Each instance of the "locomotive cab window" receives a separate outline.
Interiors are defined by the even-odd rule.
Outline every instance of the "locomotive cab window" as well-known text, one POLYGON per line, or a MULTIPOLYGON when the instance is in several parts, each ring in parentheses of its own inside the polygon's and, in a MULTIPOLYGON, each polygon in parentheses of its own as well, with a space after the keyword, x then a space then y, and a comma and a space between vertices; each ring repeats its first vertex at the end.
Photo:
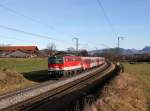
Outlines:
POLYGON ((49 57, 48 62, 51 64, 56 64, 59 63, 57 64, 63 63, 63 57, 49 57))

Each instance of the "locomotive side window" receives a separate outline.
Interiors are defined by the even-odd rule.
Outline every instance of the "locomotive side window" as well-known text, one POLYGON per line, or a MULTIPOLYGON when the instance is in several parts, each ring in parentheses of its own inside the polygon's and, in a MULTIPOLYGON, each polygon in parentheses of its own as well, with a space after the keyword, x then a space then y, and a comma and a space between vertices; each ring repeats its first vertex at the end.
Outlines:
POLYGON ((68 62, 68 58, 65 58, 65 62, 68 62))

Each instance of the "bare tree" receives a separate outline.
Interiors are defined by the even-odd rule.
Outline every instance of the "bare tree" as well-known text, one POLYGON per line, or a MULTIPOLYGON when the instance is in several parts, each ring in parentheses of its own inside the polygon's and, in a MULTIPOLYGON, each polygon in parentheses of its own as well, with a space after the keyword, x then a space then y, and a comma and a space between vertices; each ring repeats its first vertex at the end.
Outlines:
POLYGON ((81 50, 79 53, 80 56, 89 56, 88 51, 84 49, 85 50, 81 50))
POLYGON ((51 56, 55 53, 56 49, 56 47, 55 43, 48 43, 47 46, 47 48, 49 52, 49 56, 51 56))

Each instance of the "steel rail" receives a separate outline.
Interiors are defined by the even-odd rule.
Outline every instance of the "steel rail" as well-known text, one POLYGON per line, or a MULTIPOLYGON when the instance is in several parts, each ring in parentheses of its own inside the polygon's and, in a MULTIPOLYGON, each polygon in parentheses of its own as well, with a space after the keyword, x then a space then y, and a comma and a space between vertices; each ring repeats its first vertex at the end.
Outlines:
MULTIPOLYGON (((101 82, 104 78, 104 77, 108 76, 108 75, 111 71, 115 69, 115 66, 113 65, 109 66, 111 65, 107 65, 104 69, 99 72, 94 73, 92 76, 90 76, 83 81, 81 81, 77 84, 76 84, 69 88, 67 88, 59 93, 56 94, 51 97, 46 96, 49 97, 40 102, 37 102, 37 104, 34 104, 34 106, 30 108, 29 107, 30 111, 34 111, 36 108, 36 111, 39 111, 38 107, 42 105, 43 103, 45 107, 46 106, 51 106, 49 107, 48 107, 48 111, 50 110, 51 111, 60 111, 62 109, 61 106, 57 105, 59 104, 58 102, 60 102, 60 99, 57 98, 60 98, 66 96, 69 94, 71 94, 71 93, 76 91, 78 90, 82 91, 80 90, 82 89, 93 84, 95 84, 93 83, 97 81, 95 80, 100 80, 101 82), (55 98, 58 99, 57 103, 55 100, 55 99, 55 98), (102 73, 103 74, 98 74, 98 73, 102 73), (52 101, 53 99, 54 101, 52 101), (56 102, 54 103, 52 102, 56 102), (60 107, 57 107, 58 106, 60 107)), ((68 102, 63 101, 65 102, 61 102, 60 105, 65 104, 66 107, 67 103, 68 102)), ((44 106, 43 108, 39 108, 41 109, 45 108, 44 106)))

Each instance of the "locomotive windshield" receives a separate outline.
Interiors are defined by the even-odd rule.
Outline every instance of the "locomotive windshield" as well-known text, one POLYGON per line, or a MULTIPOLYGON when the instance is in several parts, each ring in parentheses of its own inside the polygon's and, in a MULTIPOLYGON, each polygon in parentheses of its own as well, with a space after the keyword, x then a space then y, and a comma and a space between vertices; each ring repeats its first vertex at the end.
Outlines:
POLYGON ((53 57, 49 57, 48 60, 49 64, 56 64, 63 63, 63 57, 61 57, 57 56, 59 57, 55 56, 53 57))

